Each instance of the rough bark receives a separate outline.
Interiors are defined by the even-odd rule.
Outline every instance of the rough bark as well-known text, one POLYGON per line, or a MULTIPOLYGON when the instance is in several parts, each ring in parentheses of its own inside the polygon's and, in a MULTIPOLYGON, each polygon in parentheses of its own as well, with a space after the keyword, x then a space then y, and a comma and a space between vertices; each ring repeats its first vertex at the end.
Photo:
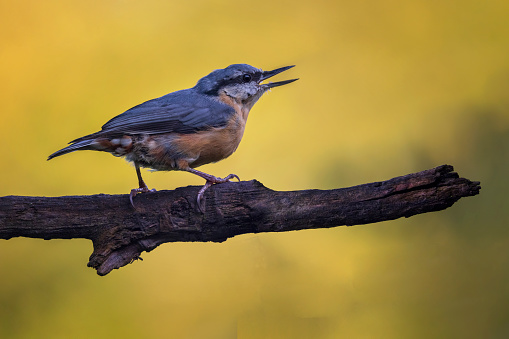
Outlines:
POLYGON ((240 233, 278 232, 349 225, 358 225, 412 216, 416 214, 442 210, 449 207, 462 197, 477 195, 480 189, 479 183, 459 177, 448 164, 431 169, 383 181, 346 188, 329 190, 310 190, 285 192, 269 190, 256 180, 247 182, 218 184, 208 189, 205 195, 206 212, 200 213, 196 204, 196 197, 200 187, 192 186, 180 188, 173 191, 163 191, 138 195, 134 200, 136 208, 131 207, 128 195, 107 195, 48 197, 0 196, 0 240, 19 236, 46 239, 64 238, 85 238, 93 241, 94 249, 87 266, 94 267, 99 275, 104 275, 137 259, 143 251, 150 251, 165 242, 188 241, 208 241, 221 242, 240 233))

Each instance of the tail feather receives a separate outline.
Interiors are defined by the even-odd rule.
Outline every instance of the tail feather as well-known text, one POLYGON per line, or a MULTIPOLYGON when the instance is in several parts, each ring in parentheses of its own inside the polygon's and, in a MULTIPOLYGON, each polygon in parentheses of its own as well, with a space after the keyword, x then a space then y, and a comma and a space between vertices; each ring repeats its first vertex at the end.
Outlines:
POLYGON ((80 150, 90 150, 94 149, 91 145, 94 141, 94 139, 86 139, 88 140, 72 141, 74 142, 70 145, 62 149, 55 152, 49 156, 47 160, 51 160, 53 158, 72 152, 80 150))

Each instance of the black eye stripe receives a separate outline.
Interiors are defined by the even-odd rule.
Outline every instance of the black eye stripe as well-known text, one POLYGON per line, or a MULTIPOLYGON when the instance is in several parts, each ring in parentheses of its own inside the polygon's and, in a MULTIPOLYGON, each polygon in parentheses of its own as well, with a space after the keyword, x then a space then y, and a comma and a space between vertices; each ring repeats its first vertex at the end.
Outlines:
POLYGON ((259 72, 255 72, 257 73, 245 73, 239 76, 235 79, 235 82, 240 83, 245 83, 249 82, 254 81, 258 82, 261 77, 261 73, 259 72))
POLYGON ((256 72, 252 73, 244 73, 235 77, 231 78, 225 78, 219 81, 218 80, 217 86, 214 86, 210 91, 206 92, 206 94, 211 95, 216 95, 221 88, 230 85, 237 84, 241 84, 253 81, 259 82, 260 78, 261 78, 262 74, 261 72, 256 72), (247 80, 246 76, 249 76, 251 80, 247 80))

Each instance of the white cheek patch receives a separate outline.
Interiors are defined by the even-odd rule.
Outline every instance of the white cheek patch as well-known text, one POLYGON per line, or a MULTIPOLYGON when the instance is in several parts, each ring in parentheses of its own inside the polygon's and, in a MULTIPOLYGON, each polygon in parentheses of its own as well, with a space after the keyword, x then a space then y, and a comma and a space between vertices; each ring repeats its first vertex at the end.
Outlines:
POLYGON ((253 97, 263 94, 264 91, 261 89, 259 85, 254 82, 250 82, 252 83, 238 84, 232 85, 224 88, 224 92, 229 96, 233 98, 241 101, 245 101, 253 97))

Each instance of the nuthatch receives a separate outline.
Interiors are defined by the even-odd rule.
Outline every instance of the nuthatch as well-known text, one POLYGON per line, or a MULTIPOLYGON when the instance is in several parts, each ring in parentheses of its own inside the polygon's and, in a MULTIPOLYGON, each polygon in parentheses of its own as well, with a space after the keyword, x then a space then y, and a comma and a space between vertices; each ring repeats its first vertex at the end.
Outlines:
POLYGON ((297 79, 263 84, 260 82, 295 66, 288 66, 269 71, 264 71, 246 64, 234 64, 222 69, 216 70, 199 80, 194 87, 174 92, 138 105, 113 118, 103 125, 101 131, 73 140, 70 145, 50 155, 48 160, 61 155, 79 150, 92 150, 109 152, 115 156, 121 156, 134 164, 139 182, 139 188, 131 189, 130 200, 133 205, 133 198, 136 194, 150 191, 141 176, 140 167, 163 171, 178 170, 190 172, 205 179, 206 183, 198 193, 197 200, 199 209, 203 211, 202 200, 205 190, 214 184, 227 182, 233 178, 240 179, 234 174, 221 178, 196 170, 198 166, 219 161, 228 157, 237 149, 243 135, 248 115, 252 107, 265 92, 271 88, 291 83, 297 79))

